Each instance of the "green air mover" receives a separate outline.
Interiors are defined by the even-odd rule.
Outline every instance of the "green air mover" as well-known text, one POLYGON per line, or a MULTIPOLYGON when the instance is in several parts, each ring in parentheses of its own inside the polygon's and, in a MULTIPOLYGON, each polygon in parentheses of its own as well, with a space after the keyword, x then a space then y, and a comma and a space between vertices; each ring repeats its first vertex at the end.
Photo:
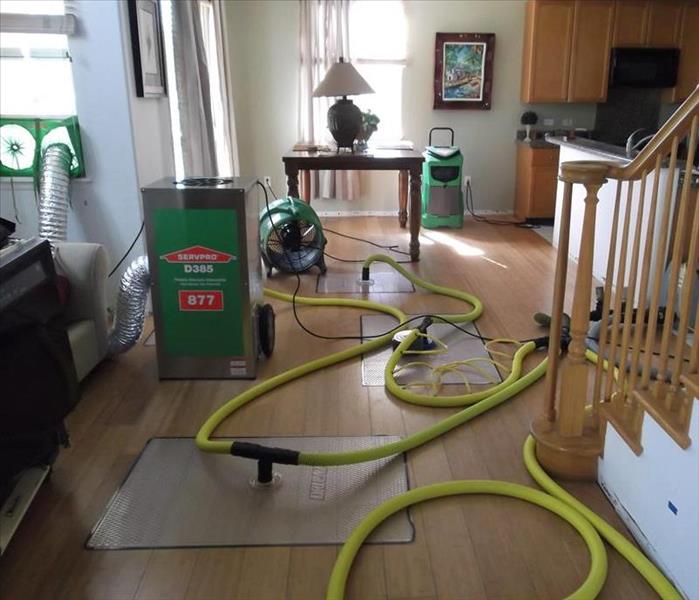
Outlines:
POLYGON ((290 273, 298 273, 306 271, 315 265, 325 274, 324 251, 326 241, 319 218, 309 204, 296 198, 288 197, 276 200, 264 208, 260 214, 260 241, 263 260, 267 268, 268 275, 272 274, 273 268, 290 273))
POLYGON ((463 157, 459 148, 454 145, 454 130, 446 127, 435 127, 430 130, 428 146, 423 154, 424 158, 422 178, 422 225, 427 228, 437 228, 442 227, 461 228, 463 224, 464 201, 461 185, 463 162, 463 157), (432 133, 438 130, 451 131, 451 142, 449 146, 432 146, 432 133))

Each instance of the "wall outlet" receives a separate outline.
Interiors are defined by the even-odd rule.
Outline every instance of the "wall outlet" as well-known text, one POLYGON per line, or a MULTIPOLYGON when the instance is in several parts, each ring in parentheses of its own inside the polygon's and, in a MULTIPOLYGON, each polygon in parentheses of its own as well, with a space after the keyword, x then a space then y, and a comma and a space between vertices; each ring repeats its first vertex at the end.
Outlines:
POLYGON ((471 176, 469 175, 464 175, 463 178, 463 186, 464 188, 468 187, 471 183, 471 176))
POLYGON ((562 126, 567 127, 572 127, 573 125, 573 119, 568 117, 562 120, 562 126))
POLYGON ((553 127, 555 123, 555 120, 552 118, 545 118, 543 121, 543 125, 546 127, 553 127))
POLYGON ((272 180, 271 176, 264 176, 263 179, 264 185, 269 188, 270 188, 272 184, 272 180))

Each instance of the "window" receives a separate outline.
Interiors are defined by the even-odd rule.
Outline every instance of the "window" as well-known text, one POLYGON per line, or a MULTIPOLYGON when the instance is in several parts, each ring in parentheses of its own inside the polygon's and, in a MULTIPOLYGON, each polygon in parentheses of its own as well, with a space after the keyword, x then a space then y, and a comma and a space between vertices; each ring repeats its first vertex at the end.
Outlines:
POLYGON ((354 97, 354 102, 364 111, 370 110, 380 118, 379 129, 372 135, 372 141, 381 142, 395 142, 403 139, 402 116, 402 88, 404 69, 406 65, 407 27, 403 4, 402 0, 375 0, 373 1, 356 1, 351 5, 349 26, 350 38, 350 54, 354 65, 371 86, 376 93, 354 97))
POLYGON ((0 0, 0 9, 3 25, 0 34, 0 116, 54 117, 75 115, 76 111, 72 72, 66 35, 57 33, 23 33, 6 30, 11 22, 7 15, 64 15, 64 0, 0 0))
POLYGON ((76 116, 75 96, 67 35, 74 25, 74 16, 65 14, 64 0, 0 0, 0 177, 33 176, 42 149, 53 143, 63 143, 69 146, 74 155, 71 173, 75 176, 85 175, 76 116))

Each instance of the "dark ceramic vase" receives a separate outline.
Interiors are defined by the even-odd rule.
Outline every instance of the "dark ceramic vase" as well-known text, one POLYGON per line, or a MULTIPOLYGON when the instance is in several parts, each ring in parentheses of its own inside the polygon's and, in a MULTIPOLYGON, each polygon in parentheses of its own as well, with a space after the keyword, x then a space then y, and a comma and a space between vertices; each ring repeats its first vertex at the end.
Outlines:
POLYGON ((355 140, 362 126, 362 115, 361 111, 352 101, 343 97, 330 107, 328 111, 328 127, 339 148, 352 148, 355 140))

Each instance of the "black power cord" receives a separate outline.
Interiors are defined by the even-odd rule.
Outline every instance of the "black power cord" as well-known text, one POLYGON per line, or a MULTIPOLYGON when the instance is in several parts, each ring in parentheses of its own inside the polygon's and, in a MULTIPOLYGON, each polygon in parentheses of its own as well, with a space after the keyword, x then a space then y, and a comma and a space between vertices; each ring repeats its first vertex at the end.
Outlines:
POLYGON ((142 221, 138 232, 132 243, 122 257, 110 272, 107 278, 111 278, 127 257, 133 248, 140 237, 144 229, 144 221, 142 221))
MULTIPOLYGON (((410 256, 410 253, 399 249, 398 245, 382 245, 362 238, 356 237, 333 230, 323 226, 323 231, 331 233, 335 235, 356 241, 362 242, 373 246, 382 249, 407 256, 410 256)), ((364 262, 364 259, 346 259, 333 256, 324 251, 323 250, 325 256, 334 260, 351 263, 359 263, 364 262)), ((265 184, 275 199, 279 199, 279 197, 272 188, 270 183, 265 184)), ((413 261, 396 261, 400 264, 407 264, 413 261)))
POLYGON ((472 189, 470 182, 467 180, 465 194, 465 203, 467 210, 473 219, 474 221, 493 225, 514 226, 529 229, 538 229, 539 225, 532 224, 525 221, 510 221, 497 219, 493 219, 482 216, 475 213, 472 189))
MULTIPOLYGON (((412 317, 398 324, 392 328, 382 333, 368 336, 328 336, 314 332, 302 323, 298 315, 296 299, 301 286, 301 278, 298 272, 294 272, 297 280, 297 284, 292 296, 292 310, 295 320, 301 329, 308 334, 319 339, 330 340, 350 340, 361 341, 367 339, 373 339, 385 336, 398 330, 404 326, 414 321, 430 318, 445 323, 470 336, 478 339, 484 342, 493 341, 491 339, 469 331, 461 327, 457 324, 441 316, 432 314, 423 314, 412 317)), ((269 200, 267 189, 263 183, 258 180, 256 184, 263 190, 268 218, 277 238, 281 240, 277 229, 269 209, 269 200)), ((291 258, 287 252, 286 248, 282 245, 282 249, 285 254, 289 264, 293 264, 291 258)))

